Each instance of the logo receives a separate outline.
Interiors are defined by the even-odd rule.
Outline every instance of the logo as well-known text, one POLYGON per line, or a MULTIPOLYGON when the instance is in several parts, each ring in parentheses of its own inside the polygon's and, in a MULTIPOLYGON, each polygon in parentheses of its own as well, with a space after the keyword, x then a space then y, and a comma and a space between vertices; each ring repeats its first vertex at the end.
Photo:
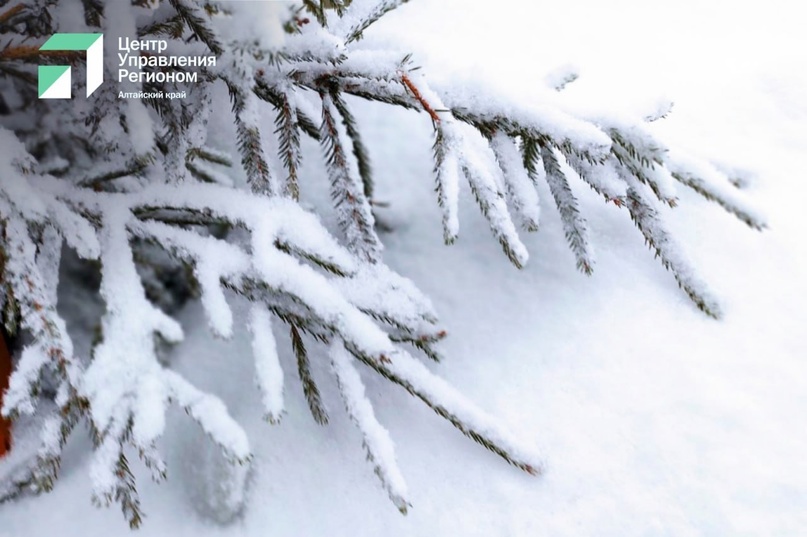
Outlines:
MULTIPOLYGON (((57 33, 52 36, 39 48, 43 51, 86 51, 86 96, 88 97, 103 83, 103 33, 57 33)), ((71 99, 71 66, 52 65, 38 66, 38 93, 40 99, 71 99)))

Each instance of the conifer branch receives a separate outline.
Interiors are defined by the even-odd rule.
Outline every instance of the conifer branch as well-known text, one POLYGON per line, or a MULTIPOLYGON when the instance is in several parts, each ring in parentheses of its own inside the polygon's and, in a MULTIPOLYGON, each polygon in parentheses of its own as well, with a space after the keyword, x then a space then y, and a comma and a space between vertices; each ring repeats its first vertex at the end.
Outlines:
POLYGON ((302 0, 304 6, 308 11, 314 15, 317 21, 322 28, 327 28, 327 18, 326 14, 323 0, 302 0))
POLYGON ((520 269, 525 266, 529 256, 525 247, 519 238, 507 209, 503 193, 489 172, 468 159, 469 155, 465 155, 465 158, 461 159, 461 166, 464 174, 468 180, 472 192, 480 208, 481 212, 489 222, 491 230, 502 247, 505 254, 514 266, 520 269))
POLYGON ((332 342, 329 353, 333 370, 349 415, 363 435, 363 445, 366 451, 368 460, 373 464, 375 472, 391 500, 402 514, 406 514, 410 505, 406 498, 407 494, 407 487, 397 463, 393 445, 388 432, 376 419, 372 406, 365 394, 365 388, 358 373, 351 363, 352 359, 341 341, 332 342))
POLYGON ((440 123, 441 119, 430 103, 423 97, 419 89, 405 73, 401 73, 401 80, 406 89, 411 93, 414 98, 428 114, 435 124, 440 123))
POLYGON ((626 203, 626 185, 619 177, 617 169, 619 165, 615 159, 611 159, 603 164, 592 164, 574 156, 567 157, 567 162, 574 172, 593 190, 602 197, 607 202, 613 203, 620 208, 626 203))
POLYGON ((681 289, 686 293, 699 309, 711 317, 718 319, 721 315, 720 308, 687 260, 680 253, 673 239, 660 220, 658 212, 653 206, 648 198, 641 190, 641 185, 634 179, 628 188, 627 207, 633 221, 644 237, 647 244, 653 251, 664 267, 672 273, 681 289))
POLYGON ((767 227, 765 219, 746 202, 737 191, 735 185, 729 184, 728 179, 706 166, 700 166, 695 172, 696 164, 691 162, 688 167, 673 161, 671 166, 673 178, 696 192, 706 199, 716 203, 735 216, 751 228, 761 231, 767 227))
POLYGON ((340 226, 345 234, 349 248, 369 262, 374 263, 380 261, 382 247, 374 228, 374 220, 369 202, 354 175, 343 144, 337 123, 338 110, 334 103, 335 98, 333 93, 321 93, 323 121, 321 129, 321 141, 326 157, 331 185, 331 195, 338 212, 340 226))
MULTIPOLYGON (((300 382, 315 422, 325 425, 329 417, 313 375, 304 337, 331 346, 331 370, 387 494, 402 512, 409 506, 390 440, 376 418, 353 363, 354 358, 415 396, 471 439, 532 475, 542 472, 540 459, 403 349, 409 344, 434 361, 441 357, 438 342, 446 336, 428 299, 408 281, 385 266, 372 212, 374 178, 366 140, 346 95, 425 113, 433 121, 436 192, 446 244, 458 239, 460 174, 464 175, 496 239, 515 266, 522 267, 529 257, 513 222, 532 232, 539 227, 538 187, 547 182, 579 269, 590 274, 593 262, 584 219, 571 182, 577 177, 606 201, 625 208, 649 246, 696 306, 716 318, 720 309, 663 226, 661 204, 674 207, 678 182, 716 203, 756 230, 766 224, 719 170, 668 151, 640 124, 615 124, 565 111, 551 97, 518 104, 491 92, 471 96, 450 86, 432 86, 401 53, 352 46, 372 24, 407 0, 301 0, 314 22, 298 11, 277 16, 284 40, 266 45, 262 36, 237 34, 224 19, 250 15, 244 2, 223 7, 204 0, 170 0, 158 9, 138 9, 137 36, 158 36, 195 53, 208 49, 218 63, 198 73, 205 82, 223 81, 231 94, 231 116, 213 92, 190 90, 186 99, 145 98, 141 104, 118 99, 111 85, 101 86, 81 121, 55 121, 66 103, 38 99, 35 72, 40 63, 74 64, 82 53, 41 51, 34 45, 56 30, 47 4, 11 6, 0 0, 0 73, 0 244, 0 303, 5 331, 24 336, 2 412, 18 419, 34 414, 41 425, 38 455, 0 486, 0 500, 50 490, 58 476, 63 446, 78 423, 87 423, 95 446, 92 464, 96 502, 118 503, 133 528, 143 516, 126 450, 133 448, 156 481, 167 471, 156 447, 165 427, 165 408, 172 403, 186 410, 223 454, 231 479, 252 459, 246 435, 218 399, 195 388, 163 362, 154 345, 179 341, 183 335, 172 308, 198 298, 214 335, 226 338, 235 333, 229 293, 249 302, 253 351, 265 415, 274 422, 283 414, 283 377, 272 332, 272 316, 288 324, 300 382), (76 357, 55 297, 63 274, 59 267, 64 243, 93 268, 102 323, 91 357, 76 357), (324 151, 330 192, 347 249, 297 203, 304 146, 301 132, 318 141, 324 151), (222 113, 235 127, 237 152, 249 186, 245 191, 217 167, 233 165, 230 156, 208 145, 208 113, 222 113), (275 129, 283 178, 273 173, 261 108, 265 102, 276 110, 275 129)), ((109 31, 102 0, 81 0, 87 27, 109 31)), ((174 83, 145 82, 144 93, 177 90, 174 83)), ((552 85, 558 90, 571 79, 565 74, 552 85)))
POLYGON ((619 164, 624 167, 626 171, 632 175, 642 183, 648 185, 652 191, 659 200, 672 207, 676 206, 677 200, 671 186, 670 181, 664 181, 662 177, 663 169, 656 169, 662 165, 661 149, 654 147, 646 148, 642 151, 615 130, 611 131, 611 136, 614 142, 612 146, 612 154, 619 164))
POLYGON ((84 8, 84 14, 85 22, 88 26, 97 28, 101 26, 101 22, 104 14, 104 7, 101 0, 82 0, 84 8))
POLYGON ((229 87, 237 135, 238 146, 242 165, 247 174, 247 178, 253 192, 271 196, 277 193, 274 177, 270 169, 268 159, 265 153, 262 139, 257 122, 257 110, 252 93, 245 91, 233 83, 229 83, 229 87))
MULTIPOLYGON (((408 2, 408 0, 372 0, 376 3, 367 13, 359 14, 360 21, 353 25, 347 33, 345 43, 349 44, 354 41, 360 40, 363 36, 363 32, 389 12, 395 9, 401 5, 408 2)), ((352 15, 359 7, 359 5, 354 5, 349 12, 352 15)))
POLYGON ((302 158, 300 144, 300 129, 296 109, 291 102, 290 97, 287 93, 282 95, 282 99, 278 110, 278 114, 275 122, 276 126, 275 133, 278 137, 280 158, 286 168, 287 174, 283 194, 295 200, 299 199, 298 171, 302 158))
POLYGON ((332 94, 334 106, 339 113, 343 120, 346 132, 352 142, 353 152, 358 168, 359 175, 362 181, 364 196, 372 203, 374 191, 374 183, 372 173, 372 167, 369 155, 361 137, 359 129, 355 119, 340 93, 332 94))
POLYGON ((8 22, 11 19, 22 12, 26 7, 22 4, 18 4, 11 7, 0 14, 0 28, 3 28, 8 22))
POLYGON ((539 141, 541 159, 545 172, 545 177, 560 214, 568 243, 576 258, 578 269, 589 276, 593 271, 593 256, 589 246, 587 224, 580 214, 578 202, 572 191, 567 179, 561 168, 552 148, 539 141))
POLYGON ((299 377, 303 387, 304 394, 313 418, 320 425, 327 425, 329 421, 328 413, 322 401, 320 393, 316 383, 313 378, 306 348, 303 340, 298 328, 294 324, 290 324, 290 333, 293 351, 296 357, 299 377))
POLYGON ((459 231, 458 207, 459 191, 459 165, 455 155, 447 142, 445 133, 440 123, 435 123, 435 140, 433 145, 435 178, 438 203, 442 211, 443 236, 445 244, 450 245, 456 241, 459 231))
POLYGON ((416 396, 436 413, 456 427, 460 432, 500 457, 510 464, 519 468, 532 475, 540 475, 543 471, 543 465, 537 457, 521 446, 484 415, 469 415, 478 412, 471 404, 437 377, 428 372, 421 364, 408 358, 405 354, 401 353, 391 360, 376 360, 359 351, 348 346, 348 350, 358 359, 373 369, 383 377, 402 387, 412 395, 416 396), (448 400, 452 400, 455 408, 463 408, 466 412, 459 413, 446 405, 447 400, 440 396, 441 391, 448 400))
POLYGON ((540 207, 538 195, 534 184, 523 166, 514 141, 502 132, 497 132, 490 137, 489 142, 490 146, 493 151, 505 181, 508 200, 521 220, 522 226, 528 231, 533 232, 538 230, 540 215, 540 207))
POLYGON ((220 56, 225 51, 219 37, 210 25, 205 12, 195 2, 188 0, 169 0, 172 7, 190 29, 215 55, 220 56))

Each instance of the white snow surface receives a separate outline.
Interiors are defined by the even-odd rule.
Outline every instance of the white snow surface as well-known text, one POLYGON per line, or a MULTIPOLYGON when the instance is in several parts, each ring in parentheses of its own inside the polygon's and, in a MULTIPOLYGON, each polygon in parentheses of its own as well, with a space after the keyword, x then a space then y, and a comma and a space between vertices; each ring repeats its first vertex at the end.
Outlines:
MULTIPOLYGON (((723 305, 723 319, 715 322, 698 311, 648 252, 626 216, 578 182, 574 184, 599 258, 592 277, 577 273, 548 189, 541 191, 541 232, 521 235, 532 256, 521 272, 506 261, 464 184, 459 201, 463 230, 455 246, 444 246, 433 182, 430 118, 376 104, 355 107, 379 180, 377 198, 392 204, 376 214, 395 231, 383 235, 386 261, 428 295, 449 334, 441 349, 447 360, 430 368, 516 433, 523 443, 540 448, 548 463, 542 477, 527 476, 464 437, 418 401, 356 363, 376 417, 392 437, 411 508, 403 517, 388 499, 362 454, 361 435, 349 422, 322 348, 311 346, 312 368, 332 417, 329 427, 319 428, 308 414, 285 329, 273 322, 284 377, 286 417, 279 426, 265 423, 247 326, 235 325, 230 341, 210 337, 202 306, 190 307, 181 319, 185 336, 171 365, 198 389, 217 395, 246 431, 254 458, 248 498, 239 518, 225 526, 198 499, 201 454, 207 450, 195 423, 170 410, 162 443, 169 479, 158 486, 135 464, 145 517, 142 536, 586 536, 803 536, 807 530, 807 348, 803 325, 807 317, 807 247, 803 199, 807 192, 803 176, 807 44, 793 2, 741 3, 722 1, 575 0, 526 8, 520 1, 422 0, 403 6, 366 32, 366 40, 402 43, 431 77, 454 81, 470 76, 527 96, 552 71, 572 61, 581 76, 559 95, 645 116, 661 94, 676 101, 671 115, 648 126, 667 146, 754 172, 745 194, 765 213, 770 228, 759 234, 682 186, 676 190, 682 206, 665 212, 669 226, 723 305)), ((90 504, 89 443, 78 430, 66 453, 54 492, 0 506, 0 536, 123 536, 130 531, 117 509, 97 509, 90 504)), ((313 204, 328 206, 322 167, 311 159, 317 147, 308 147, 301 186, 313 204)))

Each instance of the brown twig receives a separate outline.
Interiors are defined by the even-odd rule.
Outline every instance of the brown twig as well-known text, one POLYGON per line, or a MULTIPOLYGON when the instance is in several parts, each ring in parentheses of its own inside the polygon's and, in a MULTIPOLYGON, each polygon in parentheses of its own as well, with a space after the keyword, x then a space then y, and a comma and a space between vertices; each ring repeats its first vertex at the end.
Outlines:
POLYGON ((80 53, 71 51, 41 51, 38 46, 22 45, 16 46, 8 46, 0 51, 0 59, 8 61, 23 60, 36 60, 40 58, 50 58, 58 60, 64 60, 72 63, 80 59, 80 53))
POLYGON ((0 25, 11 19, 15 15, 22 11, 24 8, 24 4, 17 4, 6 11, 0 15, 0 25))
POLYGON ((434 122, 439 123, 441 122, 439 115, 423 97, 418 89, 415 85, 409 78, 406 73, 401 73, 401 80, 404 85, 412 94, 417 101, 422 105, 424 109, 430 116, 434 122))

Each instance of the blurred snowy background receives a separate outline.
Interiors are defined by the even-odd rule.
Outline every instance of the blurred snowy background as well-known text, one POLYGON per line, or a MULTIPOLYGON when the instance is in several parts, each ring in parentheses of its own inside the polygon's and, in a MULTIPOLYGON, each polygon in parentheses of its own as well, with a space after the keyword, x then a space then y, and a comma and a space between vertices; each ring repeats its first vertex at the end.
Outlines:
MULTIPOLYGON (((433 79, 481 81, 524 97, 550 73, 571 63, 582 77, 567 89, 570 99, 628 111, 647 110, 661 97, 675 101, 673 115, 651 127, 666 143, 755 173, 747 192, 767 215, 771 229, 757 234, 719 208, 682 189, 682 206, 668 214, 670 225, 724 305, 725 319, 715 322, 696 310, 647 250, 625 214, 580 187, 577 192, 589 221, 598 262, 591 278, 577 273, 554 208, 544 201, 541 232, 522 236, 533 256, 521 272, 507 262, 466 192, 460 241, 444 247, 433 190, 429 117, 370 103, 357 109, 378 175, 378 198, 391 203, 378 214, 393 230, 384 236, 387 262, 430 295, 450 334, 445 347, 448 360, 432 368, 546 454, 549 471, 540 479, 524 475, 466 439, 401 390, 382 389, 382 379, 366 376, 369 395, 395 442, 414 508, 404 518, 388 500, 357 449, 360 439, 341 412, 333 412, 331 427, 315 426, 294 381, 287 379, 289 420, 272 428, 261 420, 258 390, 253 390, 250 340, 243 332, 229 343, 210 339, 202 313, 192 306, 182 317, 189 338, 176 351, 175 365, 197 386, 219 394, 249 433, 256 459, 249 501, 241 518, 223 527, 200 514, 198 491, 212 485, 206 445, 196 427, 175 410, 163 444, 169 466, 169 481, 157 487, 144 474, 139 480, 145 513, 142 536, 588 536, 803 536, 807 525, 807 374, 807 252, 803 155, 807 152, 807 38, 803 32, 804 18, 792 2, 677 1, 636 0, 541 2, 462 0, 417 0, 397 10, 368 32, 367 39, 408 49, 433 79)), ((117 510, 96 509, 89 503, 86 439, 79 433, 66 454, 61 478, 52 494, 0 507, 0 531, 11 536, 110 536, 130 532, 117 510)), ((332 409, 342 406, 334 387, 324 382, 324 399, 332 409)), ((324 173, 312 159, 305 160, 305 175, 324 173)), ((304 192, 311 203, 321 204, 317 192, 304 192)))

